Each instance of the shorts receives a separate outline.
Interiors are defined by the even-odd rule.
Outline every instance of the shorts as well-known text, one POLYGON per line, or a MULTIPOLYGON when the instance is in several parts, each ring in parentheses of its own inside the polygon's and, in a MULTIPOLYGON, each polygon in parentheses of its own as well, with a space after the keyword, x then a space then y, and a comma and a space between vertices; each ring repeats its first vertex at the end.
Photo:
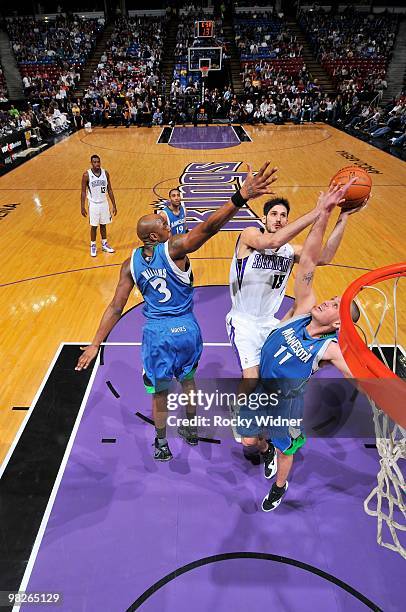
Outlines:
POLYGON ((201 356, 203 346, 200 328, 193 314, 188 314, 183 316, 160 319, 151 319, 144 325, 142 343, 142 357, 144 372, 144 384, 148 393, 154 393, 168 389, 173 378, 180 381, 192 378, 201 356))
POLYGON ((96 227, 100 225, 105 225, 111 223, 112 219, 109 205, 108 201, 100 202, 96 202, 88 201, 89 209, 89 219, 90 225, 96 227))
MULTIPOLYGON (((275 447, 285 454, 292 446, 292 435, 293 429, 295 439, 301 432, 301 428, 304 410, 304 395, 300 394, 290 398, 278 397, 267 406, 260 406, 256 408, 258 403, 250 402, 251 406, 242 406, 239 412, 239 421, 237 427, 237 433, 243 437, 262 437, 271 440, 275 447), (286 420, 296 419, 296 425, 292 428, 286 420)), ((260 383, 254 393, 250 395, 250 399, 255 395, 257 399, 260 394, 265 394, 270 395, 260 383)))
POLYGON ((237 356, 239 365, 242 370, 255 366, 259 366, 262 348, 270 332, 279 324, 279 320, 275 318, 269 320, 265 325, 257 322, 251 319, 244 319, 242 315, 238 316, 228 313, 226 317, 226 322, 227 332, 232 346, 237 356))

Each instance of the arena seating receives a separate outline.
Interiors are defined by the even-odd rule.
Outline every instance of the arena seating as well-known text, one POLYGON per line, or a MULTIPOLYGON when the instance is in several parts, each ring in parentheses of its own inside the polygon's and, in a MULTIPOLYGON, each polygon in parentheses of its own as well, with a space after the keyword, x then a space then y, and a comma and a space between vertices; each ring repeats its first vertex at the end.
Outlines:
POLYGON ((104 117, 111 122, 124 121, 123 110, 126 116, 125 121, 139 122, 142 115, 144 116, 143 122, 150 122, 157 107, 162 105, 162 82, 159 68, 162 52, 166 18, 156 17, 140 17, 124 18, 116 19, 115 28, 98 67, 92 77, 90 85, 85 94, 85 100, 91 100, 94 107, 93 118, 96 123, 102 122, 104 117), (104 113, 99 111, 96 102, 104 109, 104 113))
POLYGON ((336 87, 340 91, 348 90, 357 91, 379 92, 387 86, 384 79, 394 42, 398 25, 398 19, 396 15, 381 14, 377 15, 355 12, 353 8, 349 8, 342 13, 333 14, 327 13, 321 8, 317 10, 300 12, 300 24, 306 33, 314 52, 325 69, 331 76, 336 87))
POLYGON ((39 20, 29 17, 16 18, 7 20, 7 29, 22 77, 26 77, 24 82, 25 92, 31 98, 52 98, 58 93, 61 87, 65 90, 71 89, 78 80, 85 63, 95 44, 97 37, 103 29, 105 20, 95 19, 85 19, 75 15, 67 17, 61 16, 48 20, 39 20))

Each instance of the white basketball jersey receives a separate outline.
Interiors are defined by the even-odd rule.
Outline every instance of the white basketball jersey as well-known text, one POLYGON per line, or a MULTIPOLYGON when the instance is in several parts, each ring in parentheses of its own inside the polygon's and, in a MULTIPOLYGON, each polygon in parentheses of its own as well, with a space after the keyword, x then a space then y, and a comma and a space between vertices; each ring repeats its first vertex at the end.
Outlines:
POLYGON ((294 249, 290 244, 286 244, 275 250, 269 249, 258 251, 253 249, 250 254, 243 258, 237 258, 238 247, 240 238, 238 238, 230 270, 230 290, 232 306, 231 313, 236 316, 242 316, 247 319, 252 319, 264 321, 272 320, 279 308, 284 297, 288 279, 294 263, 294 249))
POLYGON ((101 169, 101 172, 99 176, 95 175, 89 168, 88 173, 88 200, 95 203, 99 203, 107 201, 107 187, 108 183, 106 174, 104 169, 101 169))

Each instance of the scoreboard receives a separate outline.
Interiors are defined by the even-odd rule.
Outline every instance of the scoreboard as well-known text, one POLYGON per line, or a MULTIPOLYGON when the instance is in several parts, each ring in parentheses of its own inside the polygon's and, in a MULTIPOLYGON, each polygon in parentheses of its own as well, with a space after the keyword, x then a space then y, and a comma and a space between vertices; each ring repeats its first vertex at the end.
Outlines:
POLYGON ((206 21, 199 21, 195 22, 195 38, 214 38, 214 22, 208 20, 206 21))

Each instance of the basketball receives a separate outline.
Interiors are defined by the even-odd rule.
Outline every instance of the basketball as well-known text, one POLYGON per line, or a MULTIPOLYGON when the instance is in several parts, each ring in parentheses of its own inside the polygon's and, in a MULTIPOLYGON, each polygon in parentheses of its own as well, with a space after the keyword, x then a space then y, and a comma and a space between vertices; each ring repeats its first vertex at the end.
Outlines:
POLYGON ((346 201, 338 205, 345 209, 351 209, 360 206, 369 195, 371 191, 372 183, 370 175, 364 170, 356 166, 348 166, 339 170, 331 179, 330 184, 336 183, 334 184, 345 185, 351 178, 356 178, 356 182, 350 186, 346 194, 345 200, 346 201))

